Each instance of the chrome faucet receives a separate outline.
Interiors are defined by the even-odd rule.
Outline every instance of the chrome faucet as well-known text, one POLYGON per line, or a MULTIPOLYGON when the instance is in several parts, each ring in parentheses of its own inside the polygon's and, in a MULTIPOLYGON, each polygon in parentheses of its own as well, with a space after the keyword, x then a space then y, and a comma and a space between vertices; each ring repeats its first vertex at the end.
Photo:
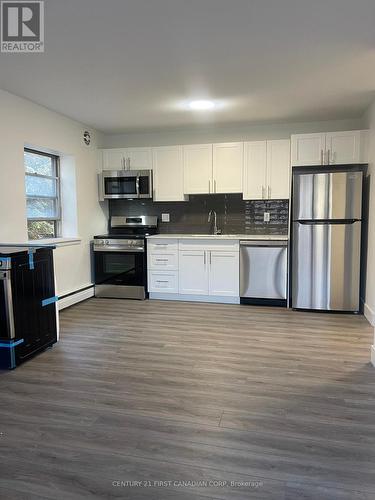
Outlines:
POLYGON ((208 218, 208 223, 210 223, 213 216, 214 224, 213 233, 214 235, 218 235, 221 234, 222 231, 218 229, 217 224, 217 214, 215 210, 211 210, 209 213, 208 218))

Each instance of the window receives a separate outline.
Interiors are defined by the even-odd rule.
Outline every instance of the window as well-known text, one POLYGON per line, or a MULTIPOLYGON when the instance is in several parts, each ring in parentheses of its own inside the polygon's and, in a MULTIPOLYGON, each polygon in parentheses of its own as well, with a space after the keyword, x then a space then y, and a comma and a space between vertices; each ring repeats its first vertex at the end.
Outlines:
POLYGON ((59 156, 53 155, 28 149, 24 149, 25 180, 26 190, 27 213, 28 238, 31 240, 58 237, 60 230, 61 209, 60 202, 59 156))

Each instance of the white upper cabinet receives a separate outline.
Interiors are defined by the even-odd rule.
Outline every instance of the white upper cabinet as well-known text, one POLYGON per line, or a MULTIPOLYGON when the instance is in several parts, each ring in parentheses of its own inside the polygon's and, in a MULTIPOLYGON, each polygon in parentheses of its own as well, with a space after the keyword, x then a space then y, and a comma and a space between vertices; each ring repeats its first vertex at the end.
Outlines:
POLYGON ((238 142, 234 143, 219 143, 213 145, 213 193, 242 193, 242 182, 244 155, 244 146, 243 142, 238 142))
POLYGON ((125 149, 110 149, 106 150, 102 150, 102 170, 121 170, 126 168, 126 164, 125 159, 126 158, 125 149))
POLYGON ((116 148, 112 149, 106 149, 102 150, 102 170, 127 170, 134 169, 145 170, 152 169, 152 152, 151 148, 116 148))
POLYGON ((257 141, 245 143, 244 184, 243 198, 252 200, 271 199, 288 199, 290 188, 290 140, 257 141))
POLYGON ((267 199, 288 199, 290 194, 290 173, 291 169, 290 162, 290 139, 285 140, 277 140, 267 141, 267 191, 266 195, 267 199))
POLYGON ((126 152, 126 156, 128 159, 128 165, 130 169, 138 170, 148 170, 152 169, 152 152, 151 148, 129 148, 125 150, 126 152))
POLYGON ((213 148, 212 144, 200 144, 194 145, 183 146, 184 179, 184 190, 185 194, 208 194, 212 192, 213 188, 213 181, 212 177, 213 165, 213 148))
POLYGON ((244 150, 244 162, 243 185, 243 198, 246 199, 259 200, 264 199, 266 191, 267 177, 267 141, 254 141, 245 143, 244 150))
POLYGON ((314 133, 312 134, 303 134, 293 135, 291 141, 292 165, 295 166, 307 166, 324 164, 325 148, 325 133, 314 133))
POLYGON ((326 133, 326 164, 347 164, 366 163, 368 162, 367 153, 367 139, 368 131, 346 131, 342 132, 326 133))
POLYGON ((292 166, 329 165, 368 163, 368 131, 363 130, 361 131, 351 131, 333 132, 318 134, 301 134, 292 136, 292 166))
POLYGON ((186 201, 186 198, 184 194, 183 155, 182 146, 170 146, 168 147, 158 147, 152 149, 153 159, 153 176, 154 190, 153 197, 154 201, 186 201))

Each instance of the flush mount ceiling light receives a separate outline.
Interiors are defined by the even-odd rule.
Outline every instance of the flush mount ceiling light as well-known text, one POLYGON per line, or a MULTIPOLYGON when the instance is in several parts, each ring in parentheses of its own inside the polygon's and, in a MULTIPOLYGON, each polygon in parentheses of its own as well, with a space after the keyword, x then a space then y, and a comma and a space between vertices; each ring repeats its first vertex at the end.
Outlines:
POLYGON ((212 110, 215 108, 215 104, 213 101, 209 100, 193 100, 188 103, 188 108, 194 111, 205 111, 212 110))

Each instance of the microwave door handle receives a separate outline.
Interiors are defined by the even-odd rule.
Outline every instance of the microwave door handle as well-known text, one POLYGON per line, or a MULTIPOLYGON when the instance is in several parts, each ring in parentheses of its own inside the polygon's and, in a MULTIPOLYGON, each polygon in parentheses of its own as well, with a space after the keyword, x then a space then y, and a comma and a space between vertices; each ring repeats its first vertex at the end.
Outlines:
POLYGON ((136 190, 137 198, 141 197, 140 196, 140 175, 138 174, 136 178, 136 190))

